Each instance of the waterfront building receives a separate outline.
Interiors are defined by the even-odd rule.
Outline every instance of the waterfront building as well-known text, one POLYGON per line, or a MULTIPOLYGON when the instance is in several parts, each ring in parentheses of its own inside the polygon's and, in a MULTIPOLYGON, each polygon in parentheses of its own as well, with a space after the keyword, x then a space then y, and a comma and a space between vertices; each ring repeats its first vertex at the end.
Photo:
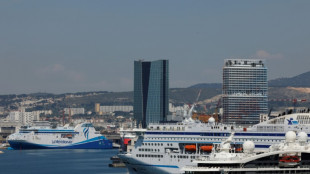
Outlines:
POLYGON ((168 77, 169 73, 168 71, 169 69, 168 60, 146 61, 139 60, 134 62, 134 117, 137 123, 142 125, 143 129, 150 123, 157 123, 161 121, 166 121, 166 117, 168 114, 169 106, 168 99, 169 81, 168 77))
POLYGON ((42 114, 47 115, 52 115, 53 114, 52 110, 35 110, 37 111, 32 111, 33 115, 34 113, 35 118, 40 118, 41 113, 42 114))
POLYGON ((169 112, 175 113, 179 112, 183 112, 185 109, 189 107, 189 106, 185 104, 182 106, 176 106, 171 103, 169 103, 169 112))
POLYGON ((34 120, 38 120, 40 119, 40 115, 38 115, 33 112, 26 112, 14 111, 9 113, 9 120, 13 122, 18 122, 23 125, 30 125, 32 124, 34 120))
POLYGON ((64 108, 65 114, 72 115, 78 115, 79 114, 84 115, 85 113, 85 109, 83 108, 64 108))
POLYGON ((260 118, 260 114, 267 113, 268 105, 268 91, 267 72, 267 68, 264 60, 250 59, 226 59, 223 69, 223 123, 250 124, 259 123, 260 118))
POLYGON ((0 107, 0 114, 4 114, 5 109, 3 108, 5 107, 0 107))
POLYGON ((95 103, 95 112, 98 114, 100 111, 100 103, 95 103))
POLYGON ((133 111, 133 106, 127 105, 114 105, 112 106, 100 106, 100 112, 107 113, 111 113, 117 111, 125 112, 129 112, 133 111))

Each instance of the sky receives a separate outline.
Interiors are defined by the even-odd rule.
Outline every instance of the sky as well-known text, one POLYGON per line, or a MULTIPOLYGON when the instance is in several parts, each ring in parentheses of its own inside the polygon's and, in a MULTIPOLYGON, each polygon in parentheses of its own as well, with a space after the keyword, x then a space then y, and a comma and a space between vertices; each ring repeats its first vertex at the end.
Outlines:
POLYGON ((268 79, 295 76, 310 70, 310 1, 306 0, 258 0, 254 1, 242 0, 198 0, 192 1, 174 0, 138 1, 118 0, 114 1, 94 0, 52 0, 48 1, 18 0, 1 0, 0 8, 0 94, 15 94, 43 92, 56 93, 98 91, 133 91, 133 84, 134 60, 142 59, 148 61, 163 59, 169 59, 169 71, 170 87, 186 87, 199 83, 221 83, 224 60, 231 58, 251 58, 266 59, 268 70, 268 79))

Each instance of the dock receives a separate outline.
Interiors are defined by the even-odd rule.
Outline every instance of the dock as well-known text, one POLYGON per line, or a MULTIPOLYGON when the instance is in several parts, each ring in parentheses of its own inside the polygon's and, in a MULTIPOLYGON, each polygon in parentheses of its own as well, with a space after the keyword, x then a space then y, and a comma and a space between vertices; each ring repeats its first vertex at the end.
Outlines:
POLYGON ((103 133, 103 134, 107 139, 112 141, 113 143, 113 148, 120 148, 120 134, 114 133, 103 133))
POLYGON ((109 163, 109 167, 118 168, 126 168, 126 166, 121 160, 118 156, 114 156, 109 159, 113 162, 110 164, 109 163))

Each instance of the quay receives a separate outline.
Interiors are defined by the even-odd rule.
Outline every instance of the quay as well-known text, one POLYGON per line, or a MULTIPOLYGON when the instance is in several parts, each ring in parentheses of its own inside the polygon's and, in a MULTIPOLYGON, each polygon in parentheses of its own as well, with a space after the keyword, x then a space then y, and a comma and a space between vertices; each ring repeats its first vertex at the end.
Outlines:
POLYGON ((120 148, 120 134, 116 133, 108 133, 104 132, 102 133, 109 141, 110 139, 113 143, 113 148, 120 148))
POLYGON ((121 160, 118 156, 114 156, 109 159, 112 161, 112 164, 109 164, 109 167, 120 168, 126 168, 126 166, 121 160))

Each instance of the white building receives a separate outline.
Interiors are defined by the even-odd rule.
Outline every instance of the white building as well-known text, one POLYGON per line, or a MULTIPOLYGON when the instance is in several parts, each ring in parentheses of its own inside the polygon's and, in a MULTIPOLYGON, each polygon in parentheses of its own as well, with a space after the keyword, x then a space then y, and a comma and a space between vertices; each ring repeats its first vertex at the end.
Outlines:
POLYGON ((41 114, 50 115, 52 114, 52 110, 39 110, 37 111, 32 111, 32 113, 33 113, 35 117, 40 118, 40 116, 41 114))
POLYGON ((115 112, 116 111, 129 112, 133 111, 133 106, 127 105, 121 105, 117 106, 100 106, 100 112, 107 113, 115 112))
POLYGON ((13 111, 15 112, 10 112, 9 115, 9 120, 13 122, 18 122, 22 124, 23 125, 28 125, 32 124, 34 120, 38 120, 40 119, 40 115, 35 114, 32 112, 25 112, 13 111))
POLYGON ((189 105, 185 104, 182 106, 175 106, 171 103, 169 103, 169 112, 175 113, 178 112, 182 111, 183 113, 183 110, 188 108, 188 106, 189 105))
POLYGON ((0 107, 0 114, 3 114, 4 112, 4 107, 0 107))
POLYGON ((83 114, 81 115, 85 114, 85 109, 83 108, 64 108, 65 114, 72 115, 83 114))
POLYGON ((20 112, 18 111, 13 111, 15 112, 10 112, 9 115, 9 119, 7 120, 13 121, 14 123, 14 121, 18 122, 20 119, 19 118, 20 112))

